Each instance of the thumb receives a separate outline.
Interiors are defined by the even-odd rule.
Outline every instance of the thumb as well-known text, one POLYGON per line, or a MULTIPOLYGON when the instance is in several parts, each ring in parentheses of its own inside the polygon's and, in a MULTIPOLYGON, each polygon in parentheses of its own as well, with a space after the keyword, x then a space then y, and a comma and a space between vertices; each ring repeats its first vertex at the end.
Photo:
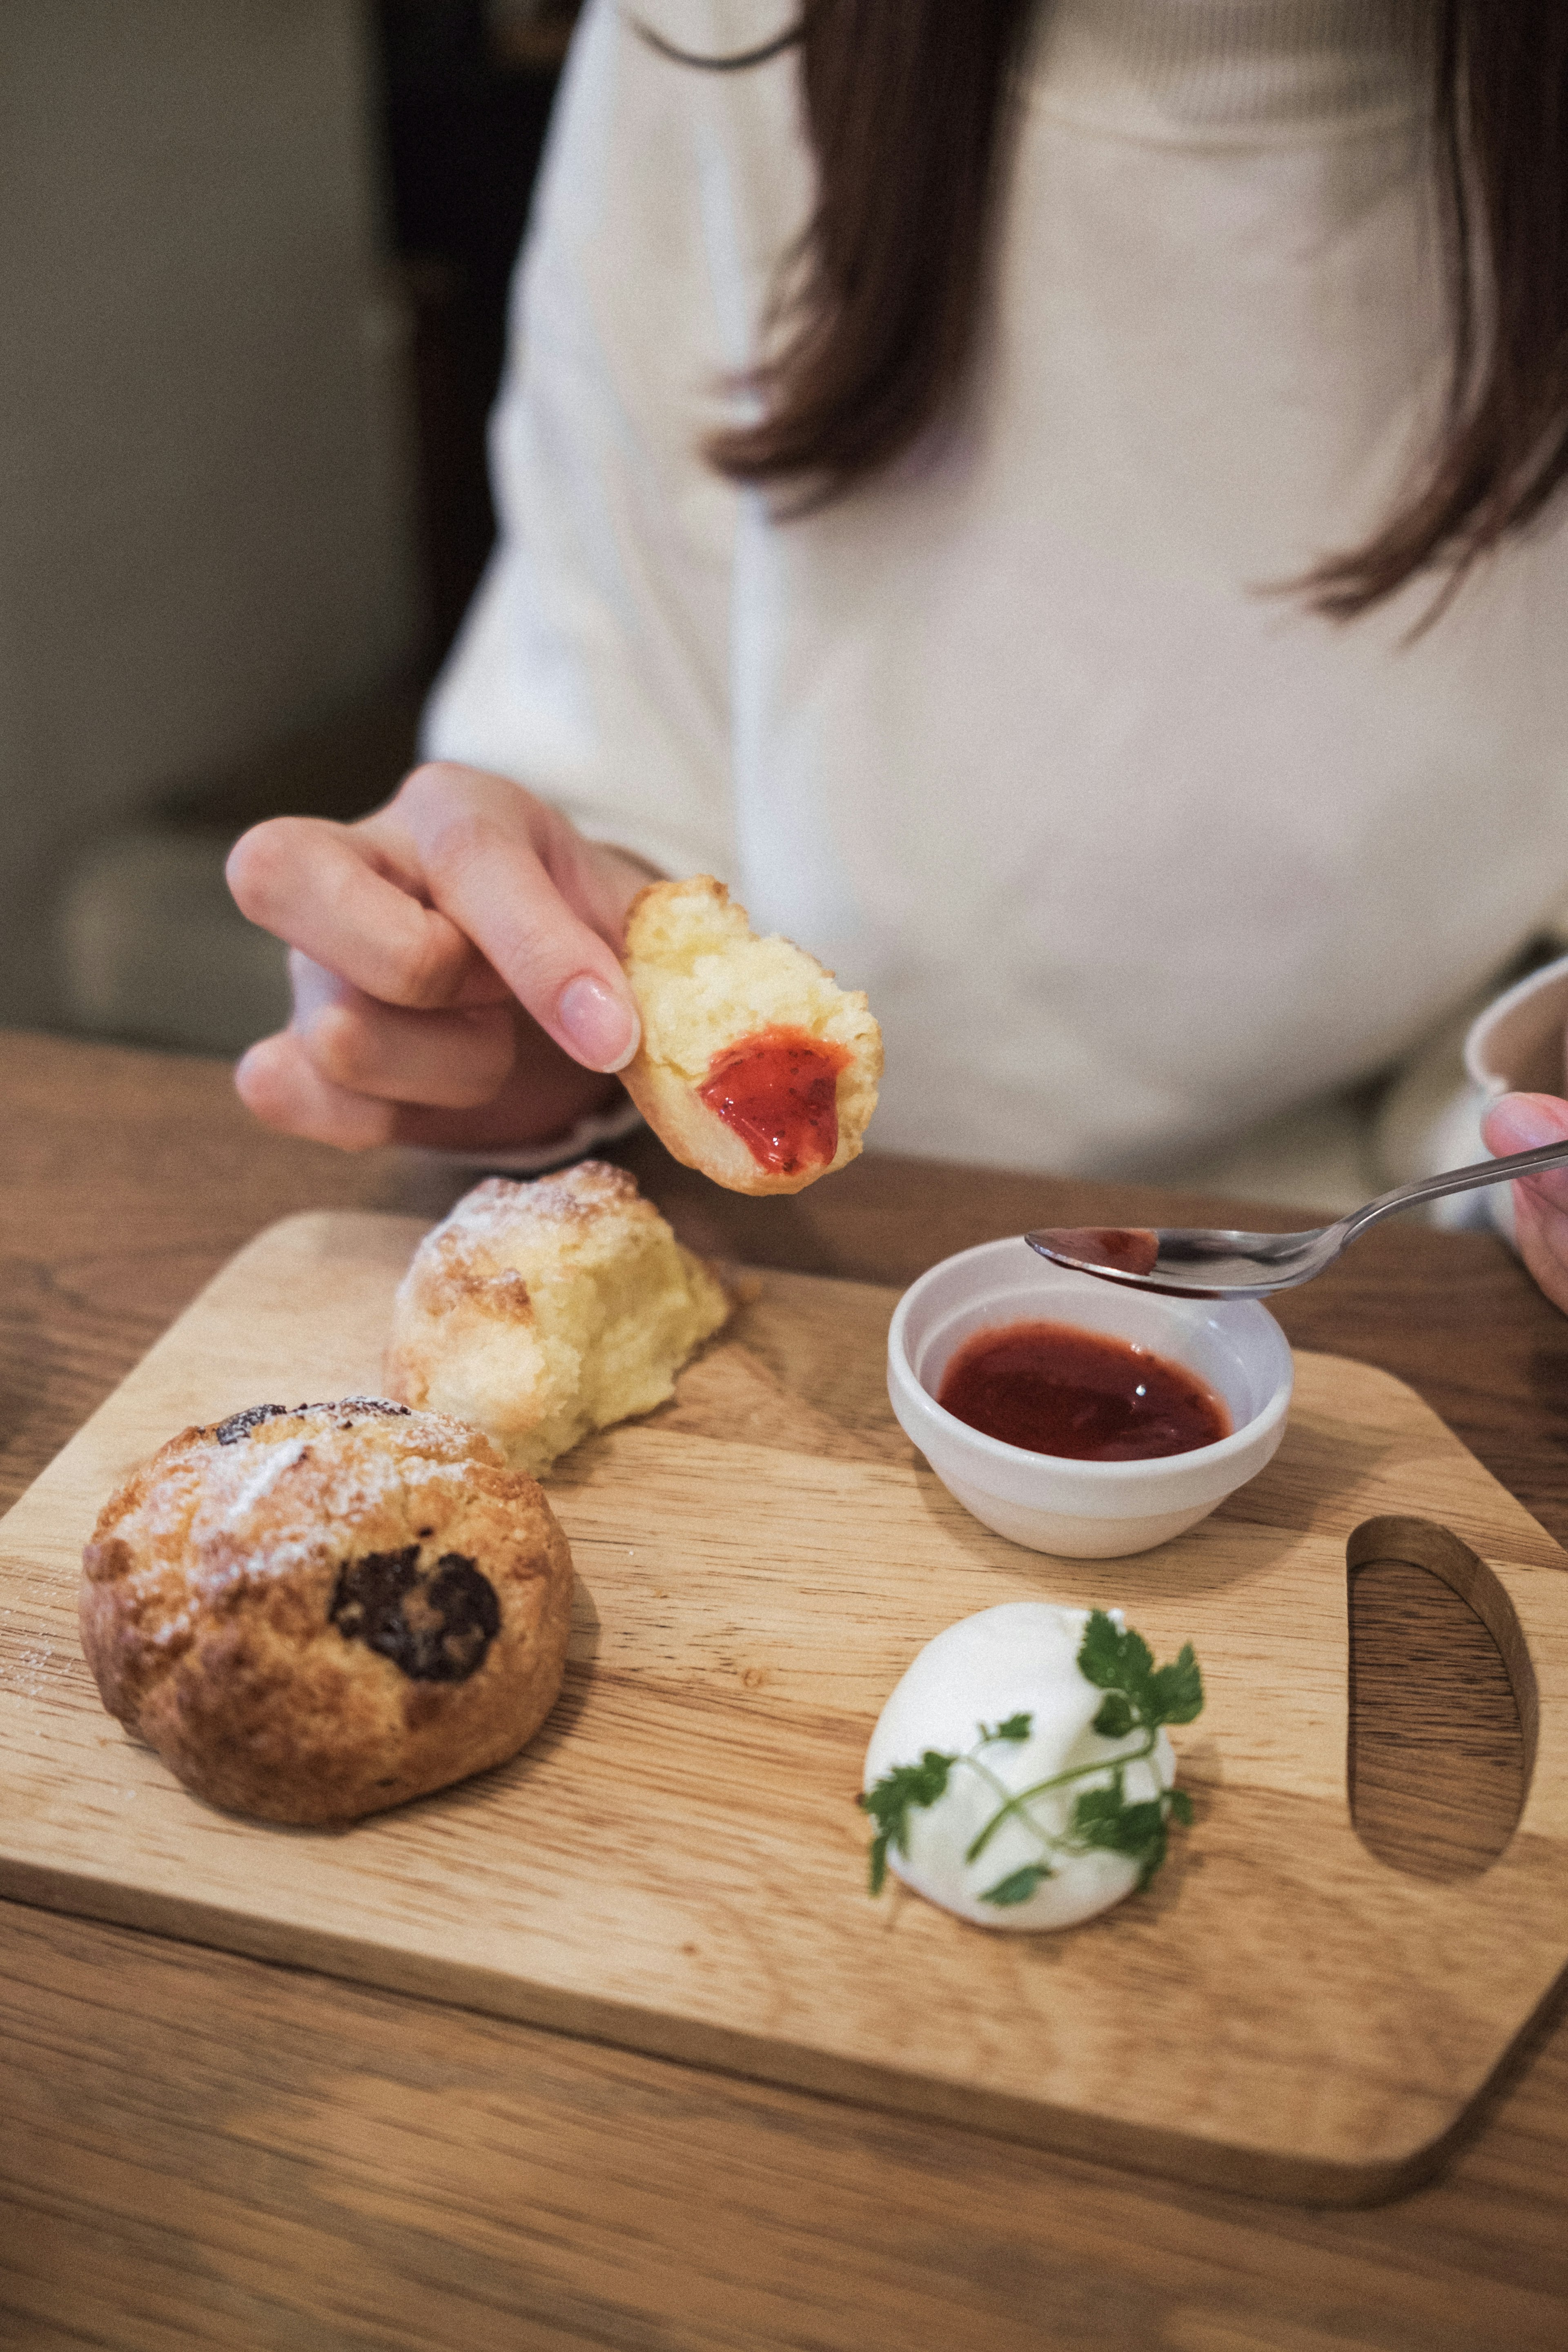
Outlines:
MULTIPOLYGON (((1568 1101, 1545 1094, 1514 1093, 1504 1097, 1488 1109, 1482 1123, 1482 1136, 1489 1150, 1497 1158, 1568 1140, 1568 1101)), ((1568 1211, 1568 1171, 1567 1167, 1522 1181, 1522 1189, 1558 1210, 1568 1211)))

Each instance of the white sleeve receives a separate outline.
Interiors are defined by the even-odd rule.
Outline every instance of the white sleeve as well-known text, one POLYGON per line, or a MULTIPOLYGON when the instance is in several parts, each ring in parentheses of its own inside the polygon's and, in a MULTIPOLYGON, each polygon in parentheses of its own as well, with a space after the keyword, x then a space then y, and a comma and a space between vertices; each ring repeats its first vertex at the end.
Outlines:
MULTIPOLYGON (((735 179, 795 172, 793 85, 768 66, 764 90, 735 93, 754 77, 709 74, 658 56, 614 0, 590 0, 569 59, 513 295, 508 366, 490 429, 500 536, 488 572, 426 712, 424 751, 514 776, 556 803, 589 837, 618 843, 669 872, 731 872, 730 581, 738 493, 701 461, 697 443, 718 415, 721 382, 744 362, 773 257, 752 251, 736 220, 735 179)), ((735 11, 714 1, 662 0, 659 26, 700 52, 734 47, 735 11)))

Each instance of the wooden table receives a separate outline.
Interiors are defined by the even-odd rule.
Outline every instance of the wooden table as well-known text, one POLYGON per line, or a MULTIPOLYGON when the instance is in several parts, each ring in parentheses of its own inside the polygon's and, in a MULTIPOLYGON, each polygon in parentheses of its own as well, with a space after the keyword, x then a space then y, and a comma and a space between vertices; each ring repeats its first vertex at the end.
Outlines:
MULTIPOLYGON (((1076 2345, 1177 2352, 1468 2352, 1568 2345, 1568 2034, 1557 2002, 1440 2180, 1369 2212, 1308 2212, 1096 2168, 963 2131, 899 2119, 17 1905, 0 1905, 0 2342, 9 2347, 439 2347, 828 2348, 1011 2352, 1076 2345)), ((442 1210, 456 1188, 405 1155, 353 1160, 261 1134, 243 1115, 217 1064, 15 1035, 0 1038, 0 1503, 8 1505, 218 1265, 261 1225, 308 1205, 442 1210)), ((1294 1340, 1379 1362, 1415 1387, 1562 1542, 1568 1542, 1568 1327, 1496 1244, 1385 1226, 1279 1311, 1294 1340)), ((1409 1866, 1442 1872, 1498 1849, 1520 1791, 1519 1727, 1490 1640, 1432 1579, 1378 1569, 1354 1613, 1360 1828, 1409 1866), (1459 1747, 1469 1766, 1463 1797, 1429 1801, 1424 1759, 1459 1747), (1407 1697, 1409 1658, 1447 1683, 1448 1713, 1436 1725, 1407 1697)), ((750 1261, 899 1284, 951 1250, 1037 1222, 1227 1220, 1222 1204, 1126 1186, 1076 1184, 870 1156, 794 1201, 752 1202, 716 1192, 641 1139, 622 1155, 694 1245, 750 1261)))

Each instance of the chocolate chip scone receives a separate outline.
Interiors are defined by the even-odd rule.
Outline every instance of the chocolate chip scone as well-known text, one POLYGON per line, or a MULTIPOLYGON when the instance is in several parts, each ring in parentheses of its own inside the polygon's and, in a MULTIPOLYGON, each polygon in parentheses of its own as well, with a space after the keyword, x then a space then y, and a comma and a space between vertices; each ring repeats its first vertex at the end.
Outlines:
POLYGON ((83 1646, 105 1706, 200 1797, 234 1811, 293 1823, 341 1820, 388 1808, 507 1759, 527 1741, 550 1712, 563 1679, 574 1579, 568 1544, 533 1478, 507 1467, 488 1437, 459 1421, 375 1398, 353 1397, 335 1403, 258 1406, 212 1426, 188 1428, 130 1476, 106 1505, 84 1553, 79 1616, 83 1646))

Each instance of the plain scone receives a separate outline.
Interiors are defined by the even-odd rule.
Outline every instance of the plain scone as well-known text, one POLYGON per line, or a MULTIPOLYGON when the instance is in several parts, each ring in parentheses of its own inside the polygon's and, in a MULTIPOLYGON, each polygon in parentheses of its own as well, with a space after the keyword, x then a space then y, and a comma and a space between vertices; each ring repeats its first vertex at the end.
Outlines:
POLYGON ((266 1404, 181 1433, 131 1475, 106 1505, 84 1553, 79 1613, 83 1648, 106 1708, 153 1747, 184 1784, 216 1806, 292 1824, 346 1819, 384 1810, 507 1760, 528 1741, 553 1706, 563 1680, 574 1578, 567 1542, 535 1482, 507 1468, 479 1431, 384 1399, 355 1398, 294 1408, 266 1404))
POLYGON ((486 1430, 512 1465, 542 1477, 560 1454, 591 1432, 651 1409, 672 1395, 674 1373, 730 1314, 731 1299, 712 1272, 678 1242, 666 1221, 624 1170, 590 1160, 529 1183, 492 1177, 473 1189, 422 1242, 397 1292, 384 1376, 390 1392, 409 1403, 457 1415, 486 1430))
POLYGON ((706 875, 648 885, 633 900, 626 919, 625 969, 641 1015, 642 1039, 637 1055, 621 1076, 636 1105, 674 1156, 729 1189, 750 1194, 791 1193, 858 1156, 877 1099, 883 1061, 881 1034, 863 992, 846 992, 809 953, 782 936, 758 937, 721 884, 706 875), (721 1056, 769 1032, 795 1033, 844 1052, 844 1064, 837 1077, 837 1145, 830 1157, 793 1167, 768 1166, 698 1093, 721 1056))

